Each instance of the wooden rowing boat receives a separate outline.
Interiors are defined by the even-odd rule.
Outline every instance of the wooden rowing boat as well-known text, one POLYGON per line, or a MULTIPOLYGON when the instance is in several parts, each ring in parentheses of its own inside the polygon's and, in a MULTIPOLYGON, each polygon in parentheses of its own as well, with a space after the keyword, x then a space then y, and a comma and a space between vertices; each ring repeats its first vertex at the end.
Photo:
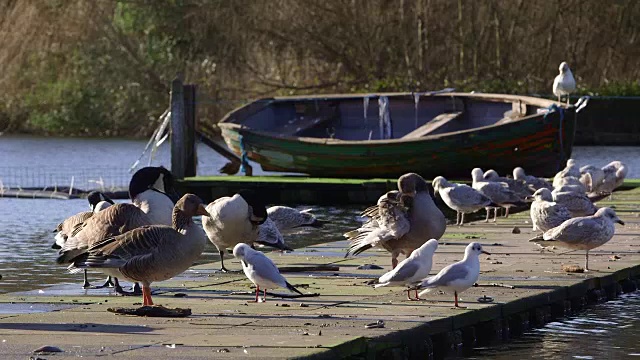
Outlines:
POLYGON ((377 94, 304 96, 264 98, 254 101, 227 114, 219 123, 225 143, 237 154, 260 164, 265 171, 293 172, 323 177, 366 178, 380 177, 393 178, 407 172, 416 172, 429 179, 439 175, 451 178, 469 178, 473 167, 492 168, 502 174, 511 174, 513 167, 522 166, 528 173, 540 176, 552 176, 564 166, 571 153, 576 125, 576 107, 537 97, 494 94, 444 93, 419 94, 411 93, 381 93, 377 94))

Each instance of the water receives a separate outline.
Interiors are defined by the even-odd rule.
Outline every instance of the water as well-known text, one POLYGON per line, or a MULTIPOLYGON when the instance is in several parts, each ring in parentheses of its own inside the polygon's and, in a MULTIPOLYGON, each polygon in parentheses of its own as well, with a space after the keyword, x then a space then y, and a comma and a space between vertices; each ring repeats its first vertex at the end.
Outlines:
POLYGON ((636 292, 623 295, 616 300, 594 306, 578 316, 549 323, 545 327, 531 331, 511 342, 496 347, 475 349, 474 354, 467 359, 491 359, 496 360, 519 359, 618 359, 640 357, 640 318, 637 314, 640 310, 640 292, 636 292))
MULTIPOLYGON (((115 139, 73 139, 0 136, 0 179, 7 187, 12 181, 25 186, 23 181, 31 181, 36 186, 51 185, 51 180, 62 184, 74 176, 77 184, 95 185, 100 182, 106 186, 119 184, 126 185, 131 175, 127 170, 141 153, 147 141, 115 139)), ((67 274, 65 268, 55 264, 56 252, 50 248, 53 241, 53 230, 60 221, 71 215, 89 209, 85 199, 70 200, 22 199, 0 198, 0 276, 0 293, 34 289, 57 283, 68 283, 80 292, 80 276, 67 274)), ((499 348, 477 349, 472 358, 506 359, 528 357, 567 359, 576 356, 590 356, 594 358, 620 358, 640 353, 636 344, 640 336, 640 323, 636 315, 640 310, 640 295, 634 294, 597 307, 578 317, 551 324, 543 329, 534 331, 520 339, 499 348)), ((294 248, 316 243, 342 239, 341 234, 357 225, 357 216, 362 206, 342 207, 338 208, 314 206, 314 213, 330 223, 320 230, 302 230, 298 233, 285 236, 287 243, 294 248)), ((630 167, 629 178, 640 178, 640 147, 575 147, 573 157, 581 164, 591 163, 600 167, 613 160, 621 160, 630 167)), ((214 174, 227 161, 201 145, 198 149, 198 174, 214 174)), ((157 153, 151 164, 170 167, 169 150, 166 144, 157 153)), ((208 245, 200 262, 209 262, 218 259, 213 246, 208 245)), ((103 279, 100 275, 90 275, 90 281, 95 282, 103 279)), ((253 164, 255 174, 265 174, 257 164, 253 164)), ((144 158, 142 164, 148 164, 148 158, 144 158)))

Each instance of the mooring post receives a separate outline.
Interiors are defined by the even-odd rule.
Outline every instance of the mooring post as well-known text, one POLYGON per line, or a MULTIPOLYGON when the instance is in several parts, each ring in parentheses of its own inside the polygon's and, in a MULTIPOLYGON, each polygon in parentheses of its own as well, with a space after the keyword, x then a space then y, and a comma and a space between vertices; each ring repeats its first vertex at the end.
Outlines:
POLYGON ((171 94, 170 98, 171 108, 171 171, 174 177, 178 179, 183 179, 186 174, 186 149, 185 136, 186 132, 185 109, 185 99, 183 83, 178 77, 171 82, 171 94))
POLYGON ((185 177, 189 177, 196 176, 197 162, 196 133, 197 128, 196 117, 196 85, 184 85, 184 130, 185 164, 184 168, 185 172, 185 177))

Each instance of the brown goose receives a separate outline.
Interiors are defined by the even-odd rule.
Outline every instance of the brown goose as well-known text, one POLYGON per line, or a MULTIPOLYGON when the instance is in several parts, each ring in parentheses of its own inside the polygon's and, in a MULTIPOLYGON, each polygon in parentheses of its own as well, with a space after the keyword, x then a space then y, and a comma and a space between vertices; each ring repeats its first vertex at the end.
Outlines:
POLYGON ((98 242, 89 247, 84 253, 78 256, 69 268, 71 272, 76 272, 86 268, 94 268, 111 275, 142 283, 143 305, 153 305, 150 286, 152 282, 167 280, 181 273, 190 267, 203 251, 207 239, 203 229, 192 221, 191 216, 202 215, 209 216, 200 198, 192 194, 185 194, 176 204, 173 211, 172 227, 161 225, 144 226, 98 242))
POLYGON ((378 203, 378 212, 371 208, 365 210, 364 215, 372 217, 372 220, 355 231, 348 232, 345 236, 350 237, 350 247, 345 257, 351 255, 356 255, 374 246, 379 246, 392 253, 392 269, 397 266, 399 253, 408 257, 413 251, 421 246, 430 239, 440 239, 446 228, 446 220, 443 214, 433 202, 431 184, 427 183, 420 175, 413 173, 408 173, 398 178, 398 186, 399 192, 390 192, 382 196, 378 203))

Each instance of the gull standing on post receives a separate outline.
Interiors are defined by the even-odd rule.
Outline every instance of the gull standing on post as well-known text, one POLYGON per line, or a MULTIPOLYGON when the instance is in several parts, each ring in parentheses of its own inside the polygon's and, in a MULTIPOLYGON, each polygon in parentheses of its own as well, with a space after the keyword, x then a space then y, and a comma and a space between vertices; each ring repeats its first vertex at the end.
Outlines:
POLYGON ((286 280, 280 273, 274 262, 261 252, 254 250, 249 245, 242 243, 238 243, 233 250, 233 255, 237 258, 241 260, 243 270, 246 276, 256 287, 256 293, 255 302, 259 302, 259 294, 261 287, 263 291, 262 302, 266 302, 266 290, 280 287, 285 288, 300 295, 304 294, 289 283, 286 280))
POLYGON ((423 281, 417 288, 427 288, 418 294, 421 296, 429 292, 434 288, 438 288, 446 292, 454 291, 454 300, 455 307, 460 307, 458 303, 458 294, 470 288, 479 279, 480 265, 479 258, 480 254, 485 254, 490 255, 490 253, 484 251, 480 243, 474 242, 466 246, 465 253, 463 260, 447 266, 441 270, 438 274, 423 281))
MULTIPOLYGON (((391 285, 394 286, 415 286, 429 275, 432 267, 433 255, 438 246, 437 240, 431 239, 424 244, 419 248, 413 251, 410 256, 399 263, 395 268, 381 276, 378 280, 378 284, 374 285, 375 288, 391 285)), ((407 289, 407 299, 410 300, 420 300, 416 288, 415 293, 415 299, 412 299, 410 295, 410 289, 407 289)))
POLYGON ((562 62, 559 67, 559 74, 555 77, 553 85, 553 92, 558 98, 558 102, 560 102, 562 96, 567 96, 567 105, 569 105, 569 95, 575 91, 576 87, 576 83, 572 73, 569 67, 566 62, 562 62))
POLYGON ((559 226, 546 231, 543 235, 543 239, 536 238, 529 240, 544 246, 555 244, 574 250, 586 250, 585 265, 585 271, 589 271, 588 265, 589 255, 589 250, 596 248, 606 243, 613 237, 615 230, 614 221, 624 226, 624 222, 618 218, 614 210, 607 207, 603 207, 597 211, 594 215, 590 216, 572 218, 564 222, 559 226))

